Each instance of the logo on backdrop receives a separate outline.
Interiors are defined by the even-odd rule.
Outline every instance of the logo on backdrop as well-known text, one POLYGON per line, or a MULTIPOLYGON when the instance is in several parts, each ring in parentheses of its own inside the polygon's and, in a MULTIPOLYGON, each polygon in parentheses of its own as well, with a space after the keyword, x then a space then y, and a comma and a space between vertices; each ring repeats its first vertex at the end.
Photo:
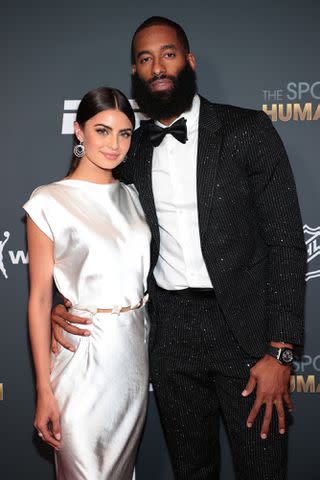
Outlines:
MULTIPOLYGON (((62 122, 62 127, 61 134, 74 134, 73 124, 76 118, 76 112, 79 106, 80 100, 64 100, 64 110, 62 122)), ((143 115, 140 111, 138 104, 132 99, 128 99, 135 113, 136 121, 136 128, 138 128, 140 124, 140 120, 144 120, 148 118, 143 115)))
POLYGON ((320 119, 320 81, 310 82, 300 81, 302 82, 289 82, 284 88, 278 89, 262 90, 263 100, 262 110, 269 115, 273 122, 280 121, 286 122, 291 121, 316 121, 320 119))
POLYGON ((302 355, 300 360, 293 363, 293 370, 294 374, 290 377, 290 391, 298 393, 320 393, 320 380, 319 376, 320 368, 320 354, 314 356, 308 355, 302 355))
POLYGON ((320 277, 320 226, 314 228, 307 226, 309 225, 304 225, 303 230, 304 230, 306 246, 307 246, 307 257, 308 271, 306 275, 306 279, 307 281, 314 278, 320 277))
POLYGON ((6 279, 8 278, 6 270, 4 266, 3 259, 3 252, 5 244, 6 244, 10 237, 10 233, 7 231, 6 230, 3 234, 4 239, 2 240, 0 240, 0 270, 6 279))
MULTIPOLYGON (((4 278, 8 280, 8 275, 6 269, 4 261, 5 256, 4 253, 4 248, 8 241, 10 237, 10 232, 4 231, 2 235, 0 233, 0 270, 4 278)), ((9 249, 8 254, 9 260, 12 264, 16 265, 21 263, 26 265, 29 261, 28 253, 26 253, 22 250, 14 251, 9 249)))

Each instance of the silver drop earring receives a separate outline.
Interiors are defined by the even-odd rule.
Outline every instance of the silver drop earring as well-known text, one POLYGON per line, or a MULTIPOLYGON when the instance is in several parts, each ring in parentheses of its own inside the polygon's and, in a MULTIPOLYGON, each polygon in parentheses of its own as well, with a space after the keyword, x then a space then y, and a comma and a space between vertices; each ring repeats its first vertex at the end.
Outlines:
POLYGON ((128 158, 126 155, 122 161, 122 163, 126 163, 126 162, 128 158))
POLYGON ((82 158, 84 156, 85 152, 85 148, 82 141, 77 146, 76 144, 73 150, 75 156, 79 158, 82 158))

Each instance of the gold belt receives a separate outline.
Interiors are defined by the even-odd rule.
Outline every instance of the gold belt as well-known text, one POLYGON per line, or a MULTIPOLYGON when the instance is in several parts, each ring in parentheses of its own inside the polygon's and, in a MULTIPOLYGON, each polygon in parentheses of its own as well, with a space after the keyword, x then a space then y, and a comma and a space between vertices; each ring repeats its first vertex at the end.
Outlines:
POLYGON ((98 313, 105 313, 118 314, 130 311, 131 310, 138 309, 145 305, 149 299, 149 295, 147 294, 136 304, 122 307, 121 305, 114 305, 113 308, 109 308, 105 309, 101 308, 98 308, 92 305, 75 305, 70 309, 74 310, 78 310, 87 311, 93 314, 98 313))

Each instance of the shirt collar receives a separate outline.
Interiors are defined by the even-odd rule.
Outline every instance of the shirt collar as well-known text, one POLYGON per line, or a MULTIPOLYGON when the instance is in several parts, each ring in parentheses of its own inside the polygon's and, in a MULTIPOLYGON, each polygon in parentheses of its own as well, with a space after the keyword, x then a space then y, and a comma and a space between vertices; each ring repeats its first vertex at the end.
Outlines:
MULTIPOLYGON (((200 108, 200 99, 198 94, 195 94, 195 95, 192 102, 191 109, 187 111, 182 113, 179 117, 172 122, 169 126, 171 125, 179 119, 184 117, 187 121, 187 131, 191 131, 189 130, 195 126, 193 125, 198 125, 199 116, 200 108)), ((158 121, 155 121, 155 124, 163 128, 169 127, 167 126, 169 125, 165 125, 158 121)))

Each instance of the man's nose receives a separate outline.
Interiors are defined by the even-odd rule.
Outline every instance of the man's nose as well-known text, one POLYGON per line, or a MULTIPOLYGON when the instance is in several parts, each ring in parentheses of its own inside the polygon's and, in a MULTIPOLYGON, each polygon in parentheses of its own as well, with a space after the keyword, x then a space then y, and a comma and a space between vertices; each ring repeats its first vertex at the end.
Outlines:
POLYGON ((163 63, 162 62, 162 58, 155 58, 153 64, 153 75, 155 76, 159 76, 165 73, 165 67, 163 63))

